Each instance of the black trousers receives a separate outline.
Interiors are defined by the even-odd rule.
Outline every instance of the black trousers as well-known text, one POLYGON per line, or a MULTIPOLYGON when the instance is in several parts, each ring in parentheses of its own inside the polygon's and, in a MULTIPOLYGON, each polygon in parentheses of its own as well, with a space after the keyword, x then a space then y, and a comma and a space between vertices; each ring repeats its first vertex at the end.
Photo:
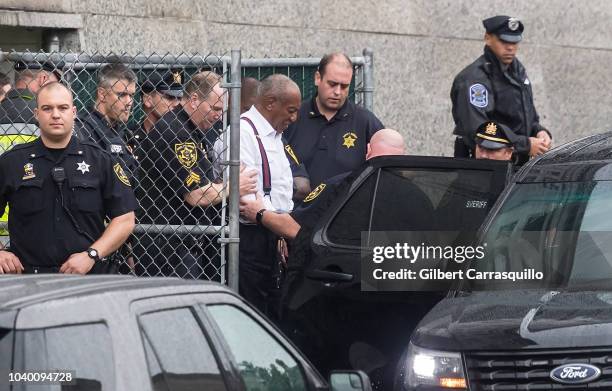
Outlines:
POLYGON ((239 265, 239 293, 264 314, 274 319, 278 318, 278 312, 280 297, 280 288, 278 284, 279 272, 279 266, 276 249, 278 237, 266 228, 258 225, 252 225, 240 224, 239 265))

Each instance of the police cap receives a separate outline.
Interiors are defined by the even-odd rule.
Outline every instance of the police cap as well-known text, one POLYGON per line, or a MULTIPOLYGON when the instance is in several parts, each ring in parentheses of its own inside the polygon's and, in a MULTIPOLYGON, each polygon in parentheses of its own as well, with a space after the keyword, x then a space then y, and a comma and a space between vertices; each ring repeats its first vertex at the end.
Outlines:
POLYGON ((21 72, 27 70, 43 70, 52 73, 56 76, 58 80, 61 80, 62 74, 61 70, 64 63, 55 65, 49 62, 44 62, 30 61, 32 62, 17 61, 14 65, 14 71, 21 72))
POLYGON ((508 147, 512 147, 513 145, 509 138, 510 131, 505 125, 492 121, 487 121, 478 127, 475 138, 475 143, 486 149, 495 150, 508 147))
POLYGON ((157 91, 166 95, 179 98, 183 96, 183 74, 182 70, 168 70, 158 71, 156 70, 148 75, 147 79, 143 84, 141 88, 144 93, 150 93, 154 91, 157 91))
POLYGON ((497 35, 501 40, 512 43, 519 43, 522 39, 522 33, 524 29, 523 23, 516 18, 503 15, 493 16, 482 21, 487 33, 497 35))

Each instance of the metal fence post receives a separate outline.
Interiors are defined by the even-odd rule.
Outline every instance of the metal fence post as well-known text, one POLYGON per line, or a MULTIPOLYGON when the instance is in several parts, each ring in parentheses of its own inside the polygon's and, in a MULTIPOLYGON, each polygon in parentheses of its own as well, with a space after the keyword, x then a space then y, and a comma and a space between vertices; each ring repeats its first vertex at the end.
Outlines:
POLYGON ((362 88, 364 96, 364 107, 369 110, 373 111, 374 80, 373 69, 373 50, 370 48, 365 48, 363 51, 364 62, 363 75, 363 88, 362 88))
MULTIPOLYGON (((231 50, 231 75, 230 98, 230 144, 229 206, 229 238, 234 239, 239 239, 239 185, 240 163, 240 105, 241 83, 241 50, 231 50)), ((239 287, 239 241, 235 240, 230 240, 228 247, 228 284, 230 288, 237 292, 239 287)))

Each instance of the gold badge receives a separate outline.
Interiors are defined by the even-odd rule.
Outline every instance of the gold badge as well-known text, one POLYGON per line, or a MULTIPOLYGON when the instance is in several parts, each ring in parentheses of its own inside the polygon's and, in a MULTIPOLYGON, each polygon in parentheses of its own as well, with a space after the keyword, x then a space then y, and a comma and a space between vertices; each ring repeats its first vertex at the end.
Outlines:
POLYGON ((176 84, 182 84, 182 80, 180 72, 179 73, 178 71, 173 73, 173 82, 176 84))
POLYGON ((35 178, 36 176, 34 172, 34 168, 32 163, 28 163, 24 165, 24 175, 21 180, 25 180, 35 178))
POLYGON ((497 131, 497 127, 495 123, 491 122, 487 124, 485 131, 486 134, 491 135, 495 135, 497 131))
POLYGON ((303 202, 309 202, 313 200, 319 196, 323 191, 326 187, 326 185, 327 184, 323 183, 319 185, 318 185, 313 191, 306 196, 303 202))
POLYGON ((113 167, 113 169, 117 177, 121 182, 127 186, 131 187, 131 184, 121 165, 117 162, 113 167))
POLYGON ((198 157, 196 144, 193 142, 187 142, 183 143, 179 143, 174 145, 176 156, 179 161, 184 167, 188 168, 192 168, 196 164, 198 157))
POLYGON ((356 134, 352 132, 349 132, 345 134, 344 133, 343 140, 344 141, 342 145, 346 147, 348 149, 352 147, 355 147, 355 142, 358 138, 356 134))
POLYGON ((192 171, 190 171, 189 176, 186 178, 185 183, 188 187, 189 187, 194 184, 198 184, 199 185, 201 181, 201 176, 192 171))
POLYGON ((295 162, 295 163, 299 165, 300 164, 298 159, 295 153, 291 147, 290 145, 286 145, 285 148, 285 149, 287 153, 295 162))

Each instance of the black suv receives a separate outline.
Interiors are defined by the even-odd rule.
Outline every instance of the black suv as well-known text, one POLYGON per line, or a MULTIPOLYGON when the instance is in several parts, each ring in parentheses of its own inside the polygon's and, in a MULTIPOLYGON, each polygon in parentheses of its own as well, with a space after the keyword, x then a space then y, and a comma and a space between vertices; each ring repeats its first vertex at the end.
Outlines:
POLYGON ((410 334, 420 319, 442 298, 446 292, 369 292, 361 290, 361 252, 369 249, 368 234, 378 231, 438 230, 475 233, 514 172, 512 165, 506 162, 457 159, 438 157, 388 156, 370 159, 360 171, 351 174, 352 183, 344 189, 317 224, 306 244, 308 254, 301 277, 289 293, 286 316, 287 332, 319 369, 326 372, 332 368, 357 368, 367 372, 377 388, 391 388, 396 364, 409 341, 410 334))
POLYGON ((523 167, 503 194, 485 222, 480 241, 488 244, 486 260, 469 266, 484 272, 508 272, 532 269, 544 277, 535 284, 497 281, 466 281, 433 308, 419 324, 399 365, 395 388, 405 390, 443 390, 450 385, 465 390, 611 390, 612 384, 612 132, 579 140, 556 149, 523 167))
MULTIPOLYGON (((166 278, 136 278, 113 276, 84 277, 56 275, 30 275, 0 278, 0 390, 85 390, 89 391, 156 390, 172 391, 181 390, 329 390, 328 386, 318 373, 293 346, 264 318, 230 290, 218 284, 166 278)), ((357 372, 338 372, 331 376, 331 390, 371 390, 367 375, 357 372)))

